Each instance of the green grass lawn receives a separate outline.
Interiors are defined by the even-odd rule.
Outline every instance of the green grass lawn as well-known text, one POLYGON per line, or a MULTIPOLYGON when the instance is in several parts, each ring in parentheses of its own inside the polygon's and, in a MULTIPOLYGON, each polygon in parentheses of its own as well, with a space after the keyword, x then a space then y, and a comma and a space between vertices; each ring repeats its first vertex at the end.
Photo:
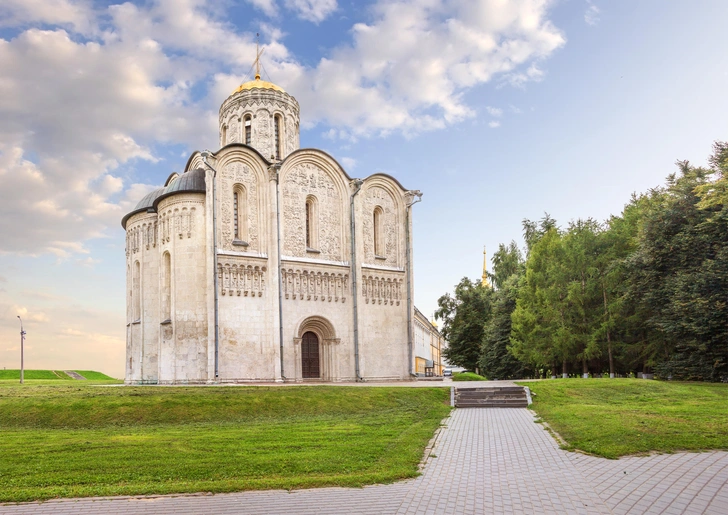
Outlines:
POLYGON ((567 448, 610 458, 639 453, 719 449, 728 450, 728 384, 671 382, 631 379, 559 379, 524 383, 536 394, 531 408, 567 442, 567 448))
POLYGON ((438 388, 288 387, 206 387, 190 388, 86 386, 86 382, 77 381, 68 386, 4 386, 0 391, 0 502, 83 496, 194 492, 200 491, 221 492, 255 489, 331 486, 356 486, 414 477, 425 446, 449 410, 449 389, 438 388))

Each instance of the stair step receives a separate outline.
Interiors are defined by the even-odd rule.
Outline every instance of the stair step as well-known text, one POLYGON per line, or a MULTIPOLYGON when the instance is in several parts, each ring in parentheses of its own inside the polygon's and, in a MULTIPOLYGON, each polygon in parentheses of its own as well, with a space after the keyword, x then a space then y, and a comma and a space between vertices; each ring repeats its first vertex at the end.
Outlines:
POLYGON ((455 406, 461 408, 524 408, 528 407, 528 403, 526 393, 524 387, 493 387, 471 386, 469 387, 457 387, 455 393, 455 406))
POLYGON ((463 392, 496 392, 515 393, 524 391, 523 388, 466 388, 462 388, 458 387, 456 391, 463 392))
POLYGON ((495 405, 485 404, 456 404, 456 408, 527 408, 528 406, 527 402, 523 403, 515 404, 499 404, 495 405))
POLYGON ((493 393, 487 392, 457 392, 457 396, 465 399, 476 398, 502 398, 500 397, 508 398, 525 399, 527 395, 523 392, 517 393, 503 393, 497 392, 493 393))

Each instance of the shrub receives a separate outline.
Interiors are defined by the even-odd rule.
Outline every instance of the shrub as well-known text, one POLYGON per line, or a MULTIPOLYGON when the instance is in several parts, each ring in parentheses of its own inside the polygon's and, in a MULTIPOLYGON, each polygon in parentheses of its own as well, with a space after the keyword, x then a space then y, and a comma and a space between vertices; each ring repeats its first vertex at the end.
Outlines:
POLYGON ((486 377, 470 372, 464 372, 462 373, 457 373, 453 374, 452 381, 486 381, 487 379, 486 377))

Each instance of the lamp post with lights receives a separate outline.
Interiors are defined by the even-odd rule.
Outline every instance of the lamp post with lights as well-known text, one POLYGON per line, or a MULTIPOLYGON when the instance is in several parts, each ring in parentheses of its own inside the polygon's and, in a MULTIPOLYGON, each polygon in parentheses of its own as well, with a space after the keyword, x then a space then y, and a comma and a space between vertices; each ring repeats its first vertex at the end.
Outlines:
POLYGON ((19 315, 16 317, 20 320, 21 328, 20 332, 21 344, 21 357, 20 378, 20 384, 24 384, 24 341, 26 333, 23 328, 22 320, 19 315))

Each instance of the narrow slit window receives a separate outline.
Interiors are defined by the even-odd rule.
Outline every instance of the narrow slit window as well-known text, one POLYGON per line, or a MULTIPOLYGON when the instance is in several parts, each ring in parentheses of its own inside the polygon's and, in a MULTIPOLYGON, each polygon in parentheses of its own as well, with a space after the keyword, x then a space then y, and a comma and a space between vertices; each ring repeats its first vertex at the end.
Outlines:
POLYGON ((222 129, 221 140, 221 146, 225 146, 227 142, 227 125, 223 125, 222 129))
POLYGON ((141 318, 141 277, 140 262, 136 261, 134 265, 133 280, 133 294, 132 298, 133 306, 133 321, 139 321, 141 318))
POLYGON ((318 248, 318 209, 317 200, 313 195, 306 198, 305 213, 305 232, 306 250, 310 252, 318 253, 317 246, 318 248))
POLYGON ((384 251, 382 241, 382 210, 380 207, 376 207, 373 213, 373 240, 374 254, 378 257, 382 257, 384 251))
POLYGON ((240 184, 236 184, 233 189, 233 238, 233 245, 248 246, 248 218, 247 195, 245 187, 240 184))
POLYGON ((235 191, 233 197, 233 207, 234 239, 239 240, 240 238, 239 210, 240 191, 235 191))
POLYGON ((164 262, 163 273, 163 295, 162 304, 163 308, 162 319, 164 321, 171 319, 171 257, 169 253, 165 251, 163 262, 164 262))
POLYGON ((306 203, 306 248, 312 248, 311 241, 311 219, 312 203, 309 199, 306 203))
POLYGON ((274 133, 275 141, 275 158, 280 161, 281 157, 281 150, 280 133, 281 119, 279 115, 276 115, 274 119, 274 125, 275 135, 274 133))
POLYGON ((244 119, 245 142, 245 144, 249 146, 251 145, 252 127, 252 123, 251 117, 250 115, 246 115, 244 119))

